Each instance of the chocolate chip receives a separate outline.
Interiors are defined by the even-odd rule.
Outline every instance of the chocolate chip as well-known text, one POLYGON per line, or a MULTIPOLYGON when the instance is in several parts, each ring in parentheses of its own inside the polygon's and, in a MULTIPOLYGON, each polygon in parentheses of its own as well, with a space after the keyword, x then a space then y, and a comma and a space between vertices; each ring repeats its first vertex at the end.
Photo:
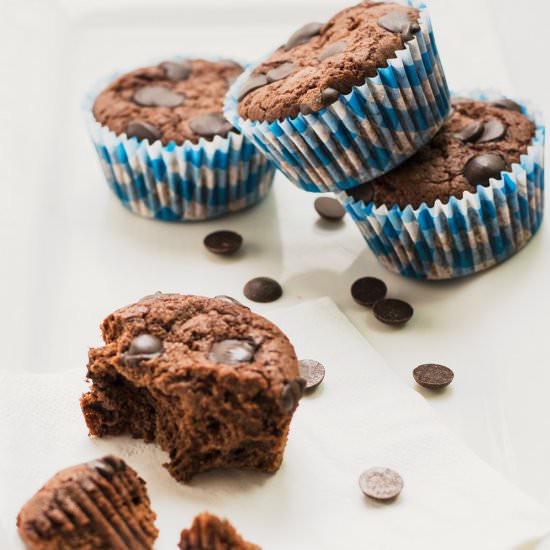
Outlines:
POLYGON ((299 45, 303 44, 307 42, 314 36, 319 34, 324 24, 320 23, 312 22, 305 25, 296 31, 290 36, 285 45, 284 48, 287 51, 299 45))
POLYGON ((238 97, 239 102, 247 95, 254 90, 264 86, 268 84, 267 80, 266 75, 262 74, 252 74, 249 78, 243 85, 240 91, 238 97))
POLYGON ((328 87, 324 89, 323 89, 321 93, 321 99, 324 105, 327 105, 336 101, 340 95, 340 92, 334 88, 328 87))
POLYGON ((243 67, 237 62, 233 60, 229 59, 224 59, 220 61, 219 60, 218 65, 223 69, 238 69, 243 70, 243 67))
POLYGON ((138 336, 133 339, 128 350, 124 355, 125 362, 131 366, 136 366, 141 361, 150 359, 159 356, 163 350, 163 343, 159 338, 153 335, 145 333, 138 336))
POLYGON ((335 55, 342 53, 347 46, 347 42, 344 40, 340 40, 328 46, 324 49, 321 52, 317 57, 318 61, 321 62, 326 59, 335 55))
POLYGON ((499 179, 502 171, 506 169, 506 163, 504 159, 500 154, 489 153, 471 157, 466 163, 463 169, 463 174, 466 179, 472 186, 483 185, 488 185, 490 178, 494 178, 499 179))
POLYGON ((375 303, 373 307, 373 313, 378 320, 386 324, 395 325, 404 324, 412 318, 414 310, 407 302, 397 299, 393 299, 387 298, 388 299, 383 299, 375 303))
POLYGON ((301 114, 304 115, 308 115, 313 113, 314 111, 311 105, 306 103, 302 103, 304 104, 300 104, 299 109, 301 114))
POLYGON ((297 378, 285 385, 281 393, 280 399, 281 407, 284 412, 289 412, 294 409, 303 395, 306 385, 306 381, 302 378, 297 378))
POLYGON ((157 291, 153 294, 150 294, 143 297, 138 301, 140 302, 145 301, 151 299, 157 298, 162 295, 163 295, 163 292, 159 291, 157 291))
POLYGON ((189 121, 189 127, 194 133, 207 139, 212 138, 217 135, 223 136, 225 137, 232 129, 232 125, 225 118, 222 113, 210 113, 197 116, 189 121))
POLYGON ((483 132, 477 141, 477 143, 483 143, 492 141, 496 141, 502 139, 506 133, 507 127, 504 123, 497 119, 489 119, 483 126, 483 132))
POLYGON ((183 60, 179 61, 165 61, 159 64, 159 67, 164 70, 167 77, 173 80, 178 81, 182 81, 187 79, 190 75, 192 71, 192 63, 188 60, 183 60))
POLYGON ((512 100, 503 98, 504 99, 500 99, 490 102, 496 107, 513 111, 522 112, 522 108, 519 104, 512 100))
POLYGON ((331 197, 318 197, 314 202, 314 207, 318 214, 323 218, 327 220, 334 221, 338 221, 342 219, 346 213, 346 211, 339 201, 331 197))
POLYGON ((476 141, 482 134, 484 130, 484 126, 483 122, 479 121, 475 121, 464 128, 459 132, 454 134, 454 137, 466 143, 471 143, 476 141))
POLYGON ((305 380, 305 391, 311 391, 318 387, 325 377, 325 367, 318 361, 307 359, 305 359, 298 362, 300 377, 305 380))
POLYGON ((155 126, 147 122, 138 120, 133 120, 128 123, 126 127, 126 133, 128 137, 136 137, 139 141, 146 140, 151 143, 161 138, 161 131, 155 126))
POLYGON ((134 93, 133 98, 134 102, 142 106, 161 107, 173 108, 182 104, 184 100, 184 96, 164 86, 156 85, 149 86, 145 86, 139 89, 134 93))
POLYGON ((392 12, 379 18, 377 23, 381 27, 393 33, 400 34, 403 40, 407 41, 412 39, 414 34, 420 30, 420 26, 416 21, 412 20, 408 13, 404 12, 392 12))
POLYGON ((270 83, 278 81, 283 79, 287 77, 296 70, 295 65, 291 62, 285 62, 277 67, 270 70, 266 73, 267 82, 270 83))
POLYGON ((389 468, 375 467, 363 472, 359 478, 359 485, 363 493, 367 496, 376 500, 387 501, 396 498, 401 492, 404 485, 402 477, 396 472, 389 468))
POLYGON ((230 255, 236 253, 241 247, 243 240, 241 235, 233 231, 225 230, 213 232, 205 237, 203 242, 205 247, 212 253, 222 255, 230 255))
POLYGON ((426 388, 433 389, 439 389, 448 386, 452 381, 454 377, 454 374, 452 370, 445 366, 437 364, 421 364, 413 370, 413 377, 418 384, 426 388))
POLYGON ((246 309, 251 309, 246 306, 234 298, 230 296, 226 295, 218 295, 213 298, 216 299, 216 300, 231 304, 240 306, 246 309))
POLYGON ((374 277, 363 277, 356 280, 351 287, 351 295, 356 302, 362 306, 371 307, 377 302, 385 298, 387 291, 387 285, 381 280, 374 277))
POLYGON ((244 363, 249 363, 253 361, 256 350, 256 345, 250 340, 227 339, 213 343, 209 356, 209 360, 219 364, 232 365, 244 363))
POLYGON ((366 204, 370 203, 374 197, 374 189, 371 183, 366 183, 352 189, 354 199, 363 201, 366 204))
POLYGON ((102 458, 87 462, 86 465, 100 473, 105 479, 111 480, 117 472, 120 472, 126 470, 126 463, 120 459, 118 459, 112 455, 108 455, 102 458))
POLYGON ((273 279, 268 277, 257 277, 247 282, 243 291, 245 296, 249 299, 256 302, 263 302, 263 303, 275 301, 281 297, 283 292, 281 285, 273 279))

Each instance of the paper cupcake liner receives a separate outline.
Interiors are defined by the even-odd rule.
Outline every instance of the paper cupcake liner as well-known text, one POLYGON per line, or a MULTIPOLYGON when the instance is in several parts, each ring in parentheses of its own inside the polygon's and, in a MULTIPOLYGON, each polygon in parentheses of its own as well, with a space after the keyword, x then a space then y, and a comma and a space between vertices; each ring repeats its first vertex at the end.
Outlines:
POLYGON ((395 167, 411 156, 434 136, 450 112, 449 93, 432 31, 431 24, 425 4, 416 0, 409 0, 405 3, 420 10, 420 32, 389 60, 386 68, 378 69, 376 76, 367 78, 364 84, 353 88, 349 94, 340 96, 338 100, 320 111, 269 123, 242 119, 238 113, 238 93, 255 67, 249 67, 231 87, 226 98, 225 116, 261 149, 294 184, 307 191, 318 192, 336 191, 350 188, 375 178, 395 167))
MULTIPOLYGON (((535 135, 526 153, 521 155, 519 163, 514 163, 509 172, 502 172, 501 179, 491 179, 489 186, 478 186, 475 193, 465 192, 461 200, 453 196, 445 205, 438 199, 431 208, 424 203, 414 210, 411 205, 401 209, 396 205, 389 209, 384 205, 376 207, 373 202, 366 204, 340 192, 339 197, 361 231, 367 243, 378 259, 388 270, 407 276, 420 279, 451 279, 483 271, 507 259, 527 244, 541 224, 544 204, 544 151, 545 131, 541 114, 524 102, 522 112, 536 124, 535 135)), ((494 100, 503 97, 496 92, 475 91, 459 95, 481 100, 494 100)))
POLYGON ((107 183, 121 203, 131 212, 147 218, 168 221, 196 221, 209 219, 245 209, 257 203, 269 193, 274 175, 274 166, 246 137, 235 132, 230 132, 227 137, 216 136, 210 142, 202 138, 196 144, 186 141, 181 146, 171 142, 165 146, 158 140, 151 144, 123 134, 118 135, 96 120, 92 111, 95 98, 111 81, 123 72, 118 72, 97 84, 86 96, 83 107, 88 128, 99 158, 107 183))

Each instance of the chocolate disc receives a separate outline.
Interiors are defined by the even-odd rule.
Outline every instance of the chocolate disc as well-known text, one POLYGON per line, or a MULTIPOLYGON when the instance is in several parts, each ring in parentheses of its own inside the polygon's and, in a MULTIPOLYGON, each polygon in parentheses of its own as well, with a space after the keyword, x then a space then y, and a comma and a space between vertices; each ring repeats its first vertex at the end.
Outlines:
POLYGON ((407 41, 412 39, 414 34, 420 30, 420 25, 415 21, 411 19, 408 13, 402 12, 392 12, 379 18, 377 24, 381 27, 393 33, 400 34, 403 40, 407 41))
POLYGON ((477 143, 481 143, 500 140, 506 135, 507 126, 498 119, 491 119, 484 123, 483 127, 483 131, 481 135, 477 140, 477 143))
POLYGON ((363 493, 367 496, 376 500, 387 501, 395 498, 402 492, 404 484, 400 474, 389 468, 374 467, 362 473, 359 479, 359 485, 363 493))
POLYGON ((339 201, 331 197, 318 197, 314 202, 314 207, 318 214, 323 218, 327 220, 334 221, 338 221, 342 219, 345 215, 346 211, 339 201))
POLYGON ((251 309, 246 306, 234 298, 230 296, 226 295, 218 295, 214 297, 214 299, 227 303, 240 306, 245 308, 246 309, 251 309))
POLYGON ((509 110, 513 111, 522 112, 522 108, 519 104, 512 100, 503 98, 504 99, 499 99, 491 102, 492 104, 493 105, 500 108, 509 110))
POLYGON ((362 277, 354 282, 351 287, 351 294, 354 300, 359 304, 368 307, 372 307, 377 302, 385 298, 387 291, 387 285, 381 280, 374 277, 362 277))
POLYGON ((334 102, 339 98, 340 94, 336 89, 329 87, 327 87, 321 91, 321 100, 324 105, 326 105, 330 104, 334 102))
POLYGON ((248 94, 254 90, 264 86, 268 84, 267 76, 263 74, 252 74, 249 78, 243 85, 239 92, 238 99, 240 101, 248 94))
POLYGON ((145 361, 158 356, 163 352, 163 345, 162 340, 155 336, 150 334, 144 333, 134 338, 131 342, 129 349, 123 356, 126 363, 130 366, 134 367, 141 361, 145 361))
POLYGON ((301 114, 304 115, 308 115, 313 113, 315 111, 314 110, 311 105, 307 103, 302 103, 304 104, 300 104, 299 109, 301 114))
POLYGON ((155 126, 147 122, 138 120, 134 120, 129 122, 126 127, 126 133, 128 137, 136 137, 139 141, 146 140, 151 143, 161 138, 161 131, 155 126))
POLYGON ((479 121, 475 121, 464 128, 459 132, 455 133, 454 136, 455 137, 463 142, 468 143, 472 143, 476 141, 482 134, 484 130, 484 126, 483 122, 479 121))
POLYGON ((251 340, 226 339, 226 340, 215 342, 210 350, 209 359, 214 362, 219 364, 230 365, 245 363, 249 363, 253 361, 256 350, 256 345, 251 340))
POLYGON ((343 52, 347 45, 347 42, 344 40, 340 40, 324 48, 321 52, 317 57, 318 61, 321 62, 328 58, 343 52))
POLYGON ((232 129, 232 125, 225 118, 222 113, 210 113, 197 116, 189 121, 189 128, 196 134, 207 139, 212 138, 217 135, 226 136, 232 129))
POLYGON ((257 302, 263 302, 263 303, 275 301, 281 297, 283 292, 280 284, 272 278, 266 277, 257 277, 246 283, 243 291, 245 296, 250 300, 257 302))
POLYGON ((145 86, 139 89, 134 93, 133 98, 134 102, 142 106, 174 108, 182 104, 184 100, 184 96, 164 86, 156 85, 152 85, 150 86, 145 86))
POLYGON ((305 390, 310 391, 318 387, 325 377, 325 367, 320 362, 308 359, 298 361, 300 375, 305 381, 305 390))
POLYGON ((192 63, 188 60, 183 60, 181 61, 165 61, 159 64, 159 67, 163 69, 167 77, 173 80, 178 81, 186 80, 190 75, 192 71, 192 63))
POLYGON ((300 378, 297 378, 285 385, 281 393, 280 401, 282 410, 285 412, 289 412, 294 409, 303 395, 306 383, 304 379, 300 378))
POLYGON ((472 186, 483 185, 488 185, 490 178, 500 179, 500 175, 507 167, 504 159, 500 154, 489 153, 471 157, 466 163, 463 169, 463 174, 466 179, 472 186))
POLYGON ((398 325, 406 323, 412 318, 414 311, 410 304, 404 301, 396 299, 382 299, 374 304, 373 309, 373 313, 378 320, 386 324, 394 325, 398 325))
POLYGON ((222 255, 230 255, 236 253, 241 247, 243 240, 241 235, 233 231, 225 230, 221 230, 209 234, 205 237, 203 242, 205 247, 212 253, 222 255))
POLYGON ((284 79, 297 69, 292 62, 285 62, 277 67, 270 70, 266 73, 267 82, 270 83, 280 80, 284 79))
POLYGON ((307 42, 314 36, 319 34, 324 24, 312 22, 305 25, 296 31, 290 36, 285 45, 284 48, 287 51, 299 45, 303 44, 307 42))
POLYGON ((413 377, 418 384, 429 389, 439 389, 448 386, 453 381, 454 375, 453 371, 447 367, 439 364, 421 364, 413 370, 413 377))

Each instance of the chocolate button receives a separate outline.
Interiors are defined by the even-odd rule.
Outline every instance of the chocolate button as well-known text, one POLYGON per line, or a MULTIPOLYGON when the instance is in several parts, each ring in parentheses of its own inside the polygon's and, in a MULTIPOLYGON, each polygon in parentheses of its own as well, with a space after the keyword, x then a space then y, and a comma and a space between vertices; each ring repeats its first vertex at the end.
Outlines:
POLYGON ((222 230, 211 233, 204 238, 204 245, 211 253, 222 255, 230 255, 236 253, 241 247, 243 240, 242 236, 235 232, 227 230, 222 230))
POLYGON ((286 62, 271 70, 266 73, 267 82, 271 83, 285 78, 295 71, 296 67, 292 62, 286 62))
POLYGON ((326 59, 335 55, 342 53, 346 47, 347 43, 344 39, 334 43, 325 48, 317 57, 318 61, 321 62, 326 59))
POLYGON ((305 380, 301 378, 297 378, 285 385, 281 393, 280 401, 282 410, 285 412, 289 412, 294 409, 303 395, 306 384, 305 380))
POLYGON ((482 143, 499 140, 504 137, 507 129, 507 126, 498 119, 489 119, 483 126, 483 131, 481 135, 477 141, 477 143, 482 143))
POLYGON ((232 126, 221 113, 210 113, 208 114, 200 115, 190 120, 189 125, 190 129, 196 134, 208 139, 218 135, 225 137, 232 128, 232 126))
POLYGON ((418 23, 410 18, 409 14, 404 12, 392 12, 381 17, 377 22, 379 26, 393 33, 400 34, 403 40, 407 41, 412 39, 414 34, 420 30, 420 27, 418 23))
POLYGON ((506 163, 504 159, 500 154, 489 153, 473 157, 467 161, 463 169, 463 174, 466 179, 472 186, 483 185, 488 185, 490 178, 500 179, 500 173, 506 169, 506 163))
POLYGON ((318 197, 314 202, 314 207, 318 214, 323 218, 327 220, 334 221, 338 221, 342 219, 346 213, 346 211, 339 201, 331 197, 318 197))
POLYGON ((218 295, 214 297, 214 299, 227 303, 240 306, 245 308, 246 309, 250 309, 237 300, 230 296, 226 295, 218 295))
POLYGON ((243 291, 245 296, 252 301, 264 303, 275 301, 281 297, 283 292, 281 285, 273 279, 268 277, 257 277, 246 283, 243 291))
POLYGON ((159 67, 163 69, 167 77, 173 80, 178 81, 182 81, 187 79, 190 75, 192 71, 192 63, 186 59, 181 61, 166 61, 159 64, 159 67))
POLYGON ((404 485, 403 480, 399 474, 390 468, 374 467, 362 473, 359 479, 359 485, 363 493, 367 496, 376 500, 387 501, 396 498, 401 492, 404 485))
POLYGON ((492 105, 496 106, 496 107, 513 111, 516 111, 521 113, 522 111, 521 105, 512 100, 503 98, 504 99, 499 99, 492 102, 491 101, 492 105))
POLYGON ((395 325, 403 324, 407 322, 412 318, 414 310, 407 302, 396 299, 382 299, 374 304, 373 309, 373 313, 378 320, 386 324, 395 325))
POLYGON ((353 197, 357 200, 361 200, 366 204, 370 203, 373 199, 374 195, 374 190, 373 186, 369 183, 365 183, 353 189, 353 197))
POLYGON ((239 102, 248 94, 254 90, 264 86, 268 84, 267 77, 263 74, 253 74, 243 85, 240 91, 238 97, 239 102))
POLYGON ((304 115, 308 115, 313 113, 314 111, 310 104, 304 103, 302 104, 300 104, 299 109, 301 114, 304 115))
POLYGON ((150 86, 145 86, 139 89, 134 93, 133 98, 134 102, 142 106, 161 107, 173 108, 182 104, 184 100, 184 95, 175 92, 164 86, 152 85, 150 86))
POLYGON ((477 121, 471 124, 470 124, 464 128, 459 132, 454 134, 454 137, 464 142, 475 142, 482 134, 484 130, 484 125, 482 121, 477 121))
POLYGON ((305 380, 305 391, 311 391, 319 386, 324 379, 325 375, 325 367, 320 362, 313 360, 305 359, 298 362, 300 377, 305 380))
POLYGON ((437 364, 421 364, 413 370, 413 377, 418 384, 429 389, 439 389, 448 386, 452 381, 454 377, 454 374, 452 370, 445 366, 437 364))
POLYGON ((287 51, 299 45, 303 44, 307 42, 314 36, 319 34, 324 24, 312 22, 305 25, 293 33, 287 41, 284 48, 287 51))
POLYGON ((356 302, 362 306, 371 307, 377 302, 385 298, 387 291, 387 285, 381 280, 374 277, 362 277, 354 282, 351 287, 351 295, 356 302))
POLYGON ((336 89, 329 87, 328 87, 321 91, 321 99, 323 103, 323 104, 327 105, 336 101, 340 95, 340 93, 336 89))
POLYGON ((247 340, 227 339, 213 344, 209 355, 209 359, 214 362, 219 364, 232 365, 252 362, 256 349, 255 344, 251 341, 247 340))
POLYGON ((128 137, 136 137, 139 141, 146 140, 151 143, 161 138, 161 131, 155 126, 151 124, 144 121, 135 120, 129 122, 126 127, 126 133, 128 137))
POLYGON ((141 361, 150 359, 159 356, 163 350, 163 343, 159 338, 153 335, 145 333, 138 336, 133 339, 128 350, 124 355, 125 362, 130 366, 136 366, 141 361))

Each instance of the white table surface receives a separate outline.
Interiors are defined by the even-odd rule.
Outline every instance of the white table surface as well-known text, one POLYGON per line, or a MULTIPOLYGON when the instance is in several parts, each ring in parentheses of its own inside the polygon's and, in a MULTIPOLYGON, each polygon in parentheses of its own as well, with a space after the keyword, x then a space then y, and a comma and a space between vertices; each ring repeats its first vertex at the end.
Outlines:
MULTIPOLYGON (((177 225, 146 221, 128 213, 116 202, 104 182, 79 110, 81 96, 93 81, 113 70, 171 54, 204 53, 248 58, 257 56, 282 40, 301 23, 327 17, 348 2, 301 0, 217 0, 154 2, 58 0, 0 0, 0 61, 4 70, 0 92, 0 158, 2 165, 0 213, 0 302, 1 368, 39 372, 62 370, 85 364, 87 348, 99 342, 98 324, 108 312, 155 290, 212 295, 226 293, 242 299, 242 286, 249 278, 260 275, 274 276, 284 286, 284 297, 276 303, 252 307, 267 316, 274 308, 325 295, 330 295, 406 383, 412 385, 411 370, 421 362, 443 362, 456 373, 454 384, 443 394, 424 394, 446 423, 481 457, 536 499, 550 505, 550 362, 548 353, 550 297, 550 224, 544 223, 539 234, 524 251, 500 267, 469 279, 440 283, 415 282, 383 271, 348 218, 340 227, 319 222, 312 206, 314 196, 297 190, 278 174, 273 193, 262 205, 242 214, 209 223, 177 225), (409 301, 415 306, 415 318, 401 330, 379 325, 368 310, 354 304, 348 291, 352 281, 367 274, 385 279, 392 295, 409 301), (223 228, 238 230, 246 238, 243 252, 238 258, 220 259, 205 252, 201 241, 208 232, 223 228)), ((547 110, 550 106, 547 33, 550 10, 544 0, 506 1, 490 0, 430 1, 435 32, 450 85, 459 88, 491 86, 516 95, 530 98, 547 110)))

